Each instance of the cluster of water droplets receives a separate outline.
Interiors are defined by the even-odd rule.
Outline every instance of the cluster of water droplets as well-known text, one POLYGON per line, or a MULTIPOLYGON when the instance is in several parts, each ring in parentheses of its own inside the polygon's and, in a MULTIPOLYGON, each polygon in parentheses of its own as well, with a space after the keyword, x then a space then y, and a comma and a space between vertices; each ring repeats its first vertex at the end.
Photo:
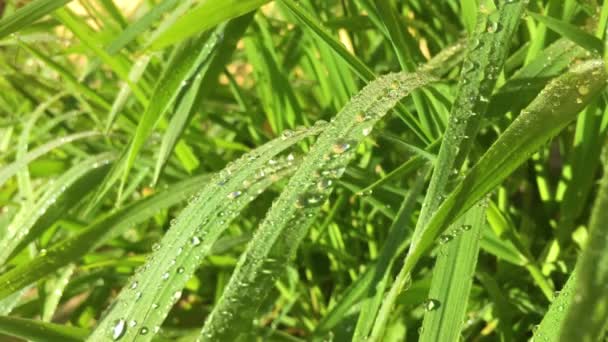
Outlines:
MULTIPOLYGON (((240 210, 276 180, 291 172, 297 161, 293 154, 273 159, 262 148, 262 152, 255 151, 230 164, 214 178, 209 187, 189 199, 189 205, 178 219, 172 220, 169 232, 163 240, 174 241, 170 244, 158 243, 152 246, 153 252, 145 264, 135 273, 125 295, 121 294, 116 303, 124 312, 128 312, 130 303, 142 301, 149 305, 149 312, 138 319, 155 327, 151 328, 147 325, 140 327, 136 318, 129 319, 121 317, 110 324, 109 334, 115 341, 128 334, 142 334, 155 333, 160 329, 157 324, 162 322, 172 307, 182 296, 181 289, 202 259, 209 251, 213 243, 230 222, 239 214, 240 210), (187 227, 191 221, 200 221, 200 226, 189 236, 175 230, 182 224, 182 219, 187 227), (214 206, 209 204, 209 198, 223 193, 224 200, 216 201, 214 206), (156 287, 154 290, 140 288, 144 282, 156 287), (159 281, 145 281, 158 276, 159 281), (207 209, 203 212, 196 209, 201 207, 207 209), (128 301, 122 300, 127 296, 128 301), (250 168, 253 164, 257 168, 250 168)), ((289 143, 295 142, 303 136, 311 135, 323 129, 323 123, 319 123, 313 129, 294 133, 289 143)), ((274 146, 266 147, 266 151, 274 146)))
MULTIPOLYGON (((201 333, 200 340, 230 340, 234 332, 230 327, 233 322, 251 322, 256 313, 257 307, 268 292, 303 238, 323 204, 328 198, 334 186, 346 170, 346 166, 353 157, 357 146, 362 139, 370 134, 373 125, 391 109, 401 97, 405 96, 411 89, 429 82, 429 79, 417 74, 389 74, 369 84, 337 115, 319 138, 281 195, 273 204, 266 218, 254 236, 246 253, 242 256, 222 298, 208 319, 201 333)), ((282 134, 281 139, 289 139, 292 135, 291 130, 282 134)))

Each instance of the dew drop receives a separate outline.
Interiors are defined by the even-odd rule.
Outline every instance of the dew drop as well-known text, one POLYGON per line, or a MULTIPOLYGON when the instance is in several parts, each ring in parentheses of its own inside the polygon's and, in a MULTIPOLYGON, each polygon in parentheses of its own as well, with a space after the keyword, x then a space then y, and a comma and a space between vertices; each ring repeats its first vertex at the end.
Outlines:
POLYGON ((499 26, 498 22, 493 21, 489 23, 487 28, 487 32, 492 33, 496 33, 498 31, 499 27, 499 26))
POLYGON ((147 327, 142 327, 140 330, 140 334, 142 335, 146 335, 149 331, 147 327))
POLYGON ((137 325, 137 321, 135 320, 131 320, 129 323, 129 327, 135 327, 137 325))
POLYGON ((590 90, 588 86, 586 85, 582 85, 578 87, 578 93, 583 96, 589 94, 590 90))
POLYGON ((442 234, 439 239, 439 240, 441 244, 445 244, 449 242, 453 239, 453 236, 449 234, 442 234))
POLYGON ((152 251, 156 251, 160 250, 161 246, 159 243, 154 243, 152 246, 152 251))
POLYGON ((116 321, 115 321, 114 325, 112 329, 112 339, 116 341, 123 337, 126 331, 126 323, 124 319, 120 319, 116 321))
POLYGON ((429 298, 429 299, 426 300, 423 305, 426 312, 434 311, 440 307, 440 303, 438 300, 429 298))
POLYGON ((184 267, 178 267, 177 269, 177 273, 180 274, 184 273, 185 269, 184 267))
POLYGON ((332 151, 336 154, 341 154, 347 151, 351 148, 351 144, 345 141, 340 141, 338 142, 332 146, 332 151))
POLYGON ((197 246, 201 244, 201 239, 197 236, 193 236, 191 239, 191 243, 193 246, 197 246))
POLYGON ((317 188, 320 190, 325 190, 329 188, 333 183, 334 182, 330 179, 321 179, 317 184, 317 188))
POLYGON ((294 135, 294 132, 290 130, 286 130, 282 132, 281 138, 282 140, 286 140, 294 135))
POLYGON ((234 191, 232 192, 231 192, 227 195, 228 199, 235 199, 241 196, 242 194, 242 192, 240 191, 234 191))
POLYGON ((130 289, 136 289, 138 287, 138 283, 139 282, 135 281, 131 284, 130 289))
POLYGON ((582 97, 581 99, 580 97, 576 99, 576 103, 578 104, 582 104, 583 102, 582 97))
POLYGON ((362 130, 363 137, 364 136, 369 136, 372 131, 372 127, 367 127, 362 130))
POLYGON ((163 272, 162 278, 163 280, 167 280, 170 276, 169 272, 165 272, 164 274, 163 272))
POLYGON ((468 224, 465 224, 461 226, 461 229, 464 231, 468 231, 472 229, 472 225, 468 224))

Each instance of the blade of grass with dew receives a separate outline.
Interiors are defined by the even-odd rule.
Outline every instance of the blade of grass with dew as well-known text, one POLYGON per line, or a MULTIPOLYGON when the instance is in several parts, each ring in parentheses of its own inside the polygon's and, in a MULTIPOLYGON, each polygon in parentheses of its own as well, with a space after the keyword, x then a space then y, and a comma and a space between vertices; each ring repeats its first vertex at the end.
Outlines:
MULTIPOLYGON (((472 37, 469 41, 468 52, 464 62, 460 80, 460 89, 450 114, 448 125, 445 132, 431 180, 416 227, 408 255, 409 256, 424 234, 427 224, 447 193, 451 190, 449 186, 451 181, 460 171, 480 127, 481 119, 488 107, 488 99, 494 88, 497 78, 503 67, 511 40, 526 6, 526 1, 512 1, 504 4, 493 13, 478 12, 478 22, 472 37)), ((382 339, 394 301, 409 277, 409 273, 404 274, 403 268, 389 292, 380 310, 372 331, 371 339, 374 341, 382 339)), ((472 241, 463 241, 463 245, 476 246, 472 241)), ((446 257, 450 260, 460 258, 457 254, 446 257)), ((461 323, 462 317, 452 317, 453 321, 461 323)), ((444 308, 446 312, 457 312, 451 308, 444 308)), ((462 239, 469 240, 472 235, 464 235, 462 239)), ((460 249, 449 250, 455 253, 462 252, 460 249)), ((469 263, 477 259, 469 258, 469 263)), ((486 1, 481 5, 489 5, 486 1)))
POLYGON ((604 50, 604 45, 602 41, 593 35, 584 31, 577 27, 558 19, 541 15, 533 12, 527 12, 531 17, 544 24, 552 30, 569 39, 589 51, 596 53, 602 53, 604 50))
POLYGON ((72 206, 91 190, 93 184, 99 181, 106 171, 107 165, 113 158, 108 154, 101 154, 79 163, 54 182, 50 184, 44 193, 31 208, 24 207, 16 216, 8 227, 6 233, 0 241, 3 247, 0 253, 0 263, 3 263, 36 237, 60 217, 72 206))
POLYGON ((157 4, 148 12, 136 21, 132 23, 116 38, 107 46, 106 51, 111 54, 115 54, 116 53, 136 39, 143 32, 150 28, 156 21, 162 17, 162 15, 174 8, 178 1, 176 0, 164 0, 157 4))
MULTIPOLYGON (((186 282, 210 251, 214 243, 227 228, 229 222, 236 218, 244 207, 259 194, 258 191, 264 188, 257 188, 255 181, 262 179, 260 184, 264 184, 264 179, 272 179, 274 174, 286 165, 274 159, 276 155, 302 139, 320 133, 327 124, 320 122, 311 128, 294 131, 259 147, 229 165, 212 179, 181 213, 160 242, 160 248, 153 253, 150 260, 132 277, 130 286, 124 288, 114 302, 106 317, 102 320, 89 338, 90 342, 118 335, 123 340, 150 340, 154 334, 140 335, 139 329, 128 329, 124 322, 133 320, 148 331, 161 324, 175 302, 179 297, 186 282)), ((287 157, 288 163, 291 158, 287 157)))
POLYGON ((180 18, 154 40, 150 45, 150 49, 160 49, 181 41, 195 34, 212 28, 222 22, 245 14, 255 10, 271 0, 208 0, 198 5, 180 18))
POLYGON ((559 292, 559 294, 551 304, 548 310, 544 315, 541 322, 534 331, 533 340, 536 341, 546 341, 551 342, 556 341, 560 341, 560 333, 562 325, 568 312, 568 309, 571 304, 576 293, 575 289, 576 285, 576 273, 577 275, 579 265, 577 265, 565 284, 559 292))
MULTIPOLYGON (((425 226, 423 231, 412 246, 396 282, 402 284, 423 255, 434 245, 435 240, 452 220, 458 217, 496 187, 535 151, 549 139, 557 134, 573 120, 576 116, 606 85, 607 76, 603 63, 598 60, 591 60, 577 65, 567 73, 552 81, 495 142, 441 205, 425 226)), ((391 307, 398 292, 403 285, 397 285, 392 287, 385 303, 391 307)))
POLYGON ((41 320, 47 322, 51 322, 52 318, 60 304, 60 300, 71 277, 75 269, 75 265, 72 264, 67 266, 59 271, 56 276, 44 282, 44 299, 41 320))
POLYGON ((203 340, 232 340, 242 334, 249 334, 253 318, 268 289, 272 287, 275 278, 283 271, 283 267, 294 254, 297 248, 327 197, 331 192, 333 183, 341 177, 348 162, 352 159, 355 148, 368 133, 376 122, 383 116, 402 98, 414 89, 432 82, 434 78, 423 73, 405 74, 401 73, 384 76, 369 84, 340 111, 316 142, 299 168, 264 219, 240 260, 221 298, 206 321, 199 337, 203 340))
POLYGON ((70 2, 72 0, 36 0, 29 3, 15 12, 11 15, 0 20, 0 39, 29 25, 48 14, 70 2))
POLYGON ((428 298, 424 305, 426 312, 424 316, 421 335, 418 341, 459 341, 464 321, 478 257, 481 232, 485 225, 485 217, 486 205, 482 200, 452 224, 451 229, 441 237, 442 246, 439 247, 428 298))
POLYGON ((54 342, 58 341, 67 342, 82 342, 88 333, 86 329, 51 323, 30 319, 14 317, 0 316, 0 333, 16 337, 35 342, 54 342))
POLYGON ((198 193, 211 176, 203 174, 172 185, 169 189, 140 200, 102 217, 77 234, 58 243, 47 249, 47 253, 39 256, 0 275, 0 298, 4 298, 8 295, 30 284, 51 274, 61 268, 81 258, 88 252, 100 246, 106 241, 121 234, 130 227, 148 220, 161 210, 166 209, 179 203, 198 193))
POLYGON ((209 53, 209 57, 202 64, 186 92, 181 98, 167 129, 163 137, 154 173, 153 183, 156 183, 165 164, 168 160, 185 128, 201 101, 208 95, 226 63, 230 58, 234 51, 238 42, 242 37, 250 23, 253 16, 253 12, 230 21, 223 27, 217 28, 216 33, 222 36, 222 43, 218 45, 216 49, 209 53))
POLYGON ((604 336, 608 319, 608 290, 605 286, 608 282, 608 241, 605 236, 608 225, 608 145, 605 145, 602 155, 604 166, 604 175, 599 186, 598 195, 594 204, 589 224, 589 236, 581 257, 573 296, 567 311, 561 330, 560 339, 564 341, 580 341, 589 342, 601 340, 604 336))
MULTIPOLYGON (((424 184, 429 172, 429 166, 420 170, 415 183, 404 200, 395 219, 392 224, 389 233, 376 261, 360 276, 353 287, 324 319, 327 323, 332 321, 331 316, 338 315, 338 321, 346 316, 346 309, 350 309, 355 303, 356 294, 362 291, 365 296, 361 301, 361 308, 353 336, 353 340, 358 341, 368 336, 372 328, 378 308, 381 303, 385 289, 390 278, 390 271, 397 257, 404 248, 404 244, 408 232, 407 227, 411 216, 417 204, 418 198, 422 192, 424 184)), ((317 328, 316 333, 328 329, 322 326, 317 328)))

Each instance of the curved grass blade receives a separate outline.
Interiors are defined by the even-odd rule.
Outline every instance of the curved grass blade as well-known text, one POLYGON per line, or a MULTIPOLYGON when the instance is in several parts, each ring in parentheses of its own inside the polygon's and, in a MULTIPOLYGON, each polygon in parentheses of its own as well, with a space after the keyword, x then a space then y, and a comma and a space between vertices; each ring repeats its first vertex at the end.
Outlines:
POLYGON ((534 332, 532 340, 535 341, 547 341, 551 342, 556 341, 560 341, 560 332, 570 304, 575 295, 576 277, 578 265, 568 279, 566 283, 560 291, 559 294, 551 304, 538 327, 534 332))
POLYGON ((98 132, 92 131, 87 131, 85 132, 77 133, 55 139, 40 146, 28 152, 20 161, 12 163, 0 169, 0 186, 4 185, 7 180, 29 164, 29 163, 52 150, 71 143, 78 140, 102 135, 98 132))
POLYGON ((64 212, 82 199, 92 187, 107 171, 107 165, 114 159, 108 154, 103 154, 88 159, 75 166, 50 185, 45 192, 31 208, 23 207, 7 228, 6 234, 1 238, 0 243, 3 247, 0 253, 0 264, 3 263, 36 237, 64 214, 64 212))
MULTIPOLYGON (((162 323, 172 306, 179 297, 186 282, 210 251, 213 245, 228 226, 230 222, 238 216, 241 210, 270 184, 285 165, 274 159, 276 155, 302 139, 317 134, 325 128, 325 123, 320 122, 310 129, 287 132, 280 138, 267 143, 238 159, 212 178, 209 185, 196 195, 178 217, 160 243, 160 248, 153 253, 149 261, 133 276, 130 286, 123 289, 112 305, 107 315, 89 337, 89 341, 96 341, 113 336, 117 327, 123 341, 140 340, 149 340, 155 334, 139 335, 139 329, 145 327, 149 332, 162 323), (128 328, 124 325, 125 320, 138 322, 138 329, 128 328)), ((288 166, 292 158, 287 157, 288 166)))
POLYGON ((82 342, 89 332, 85 329, 50 323, 29 319, 13 317, 0 316, 0 333, 24 339, 35 342, 55 342, 59 341, 66 342, 82 342))
POLYGON ((202 3, 190 11, 179 19, 159 36, 150 44, 150 49, 160 49, 185 39, 195 34, 209 29, 227 20, 238 17, 255 10, 271 0, 209 0, 202 3))
POLYGON ((11 15, 0 20, 0 39, 11 33, 16 32, 22 28, 26 27, 46 15, 70 2, 72 0, 38 0, 30 2, 11 15))
POLYGON ((200 66, 194 79, 180 100, 175 112, 163 137, 154 173, 153 183, 156 183, 164 166, 168 160, 184 130, 198 106, 201 102, 209 93, 226 63, 230 60, 238 42, 242 37, 250 23, 253 17, 253 13, 234 19, 226 24, 225 29, 220 28, 217 33, 223 36, 223 43, 218 45, 217 49, 210 53, 209 58, 200 66))
MULTIPOLYGON (((475 31, 470 40, 460 79, 460 88, 449 117, 449 122, 444 135, 432 176, 414 232, 407 259, 424 234, 427 224, 449 191, 452 183, 460 172, 466 158, 481 125, 481 117, 485 115, 488 107, 488 100, 496 84, 496 80, 504 65, 510 43, 526 6, 526 1, 503 2, 499 9, 491 13, 479 11, 475 31)), ((396 295, 400 292, 409 276, 402 269, 380 309, 371 337, 373 341, 382 339, 396 295)), ((466 234, 461 237, 463 245, 478 248, 477 237, 473 234, 466 234)), ((460 254, 470 252, 459 248, 448 248, 447 252, 456 253, 445 257, 448 260, 460 259, 460 254)), ((442 313, 459 313, 460 308, 443 307, 442 313)), ((462 317, 450 317, 456 323, 462 322, 462 317)), ((466 255, 467 262, 472 262, 477 259, 466 255)), ((462 306, 462 303, 450 302, 449 304, 462 306)), ((465 285, 460 290, 468 291, 465 285)), ((440 324, 440 319, 432 322, 440 324)), ((441 327, 434 327, 430 330, 438 329, 441 327)), ((490 2, 484 2, 485 6, 490 2)), ((430 337, 421 336, 425 339, 430 337)))
POLYGON ((164 13, 172 9, 179 2, 176 0, 164 0, 157 4, 149 11, 135 22, 130 24, 119 36, 110 43, 106 49, 108 53, 115 54, 134 40, 144 31, 151 27, 164 13))
POLYGON ((608 320, 608 290, 606 286, 608 282, 608 241, 605 236, 608 228, 608 148, 605 144, 603 153, 604 173, 593 209, 589 225, 589 236, 578 266, 577 281, 574 291, 574 295, 568 309, 561 331, 561 341, 582 341, 589 342, 602 340, 608 320))
MULTIPOLYGON (((436 239, 451 221, 458 217, 496 187, 537 149, 550 138, 559 133, 606 85, 607 75, 602 61, 592 60, 577 65, 567 73, 552 81, 495 142, 441 205, 412 245, 397 281, 404 282, 418 261, 434 244, 436 239)), ((396 296, 395 289, 395 285, 391 290, 391 296, 396 296)))
POLYGON ((75 265, 69 265, 58 272, 57 276, 45 282, 45 293, 44 304, 41 317, 42 321, 49 322, 52 320, 54 314, 58 307, 63 294, 75 269, 75 265))
POLYGON ((584 48, 592 52, 599 53, 601 54, 604 50, 604 45, 602 41, 596 37, 564 21, 547 16, 545 16, 532 12, 527 12, 530 16, 544 24, 549 28, 574 42, 584 48))
POLYGON ((169 189, 135 202, 101 218, 77 234, 47 249, 47 253, 36 257, 30 261, 20 265, 0 275, 0 298, 4 298, 12 293, 49 275, 63 267, 82 258, 86 253, 99 247, 106 241, 118 236, 131 227, 149 219, 160 211, 175 205, 198 193, 211 176, 207 175, 202 175, 171 185, 169 189))
MULTIPOLYGON (((358 278, 356 285, 351 288, 340 301, 323 320, 327 322, 332 320, 331 316, 338 316, 340 320, 345 317, 347 312, 356 302, 358 293, 367 296, 361 302, 361 309, 352 339, 356 341, 364 339, 372 329, 378 308, 381 304, 386 286, 390 278, 390 271, 399 254, 404 250, 407 240, 408 227, 410 218, 414 210, 428 175, 430 167, 425 167, 419 173, 418 178, 405 199, 391 227, 389 234, 377 260, 358 278)), ((317 335, 327 329, 326 324, 320 324, 316 331, 317 335)))
POLYGON ((353 156, 355 148, 377 122, 402 98, 414 89, 432 82, 434 78, 422 73, 406 74, 401 73, 384 76, 369 84, 334 118, 329 126, 317 140, 299 168, 264 219, 240 260, 221 298, 208 318, 199 337, 203 340, 233 340, 241 334, 250 334, 252 321, 261 302, 276 278, 283 271, 283 267, 294 254, 323 203, 331 192, 335 181, 342 176, 346 166, 353 156))
MULTIPOLYGON (((210 35, 202 35, 186 42, 180 46, 172 57, 171 60, 158 81, 152 95, 151 100, 139 122, 137 129, 128 149, 123 167, 115 170, 123 172, 122 179, 124 184, 137 155, 147 139, 162 116, 170 107, 181 92, 184 87, 203 62, 206 61, 221 42, 225 26, 223 25, 210 35)), ((107 186, 113 185, 110 181, 107 186)))
POLYGON ((425 304, 425 314, 422 326, 422 331, 419 341, 458 341, 460 337, 476 267, 482 229, 485 227, 485 214, 486 210, 485 203, 481 202, 472 208, 454 223, 450 232, 442 236, 441 240, 443 244, 440 248, 433 272, 433 276, 428 298, 425 304))

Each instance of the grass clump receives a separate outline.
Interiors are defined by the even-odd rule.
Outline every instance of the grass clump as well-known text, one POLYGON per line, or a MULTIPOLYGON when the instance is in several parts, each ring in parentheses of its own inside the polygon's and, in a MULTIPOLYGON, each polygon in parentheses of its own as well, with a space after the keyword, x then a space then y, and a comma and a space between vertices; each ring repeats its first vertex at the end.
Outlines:
POLYGON ((210 0, 204 1, 35 0, 6 3, 0 10, 0 154, 0 335, 32 341, 322 341, 442 341, 477 340, 602 341, 607 321, 605 275, 606 148, 607 115, 605 47, 608 6, 601 2, 539 0, 421 1, 210 0))

